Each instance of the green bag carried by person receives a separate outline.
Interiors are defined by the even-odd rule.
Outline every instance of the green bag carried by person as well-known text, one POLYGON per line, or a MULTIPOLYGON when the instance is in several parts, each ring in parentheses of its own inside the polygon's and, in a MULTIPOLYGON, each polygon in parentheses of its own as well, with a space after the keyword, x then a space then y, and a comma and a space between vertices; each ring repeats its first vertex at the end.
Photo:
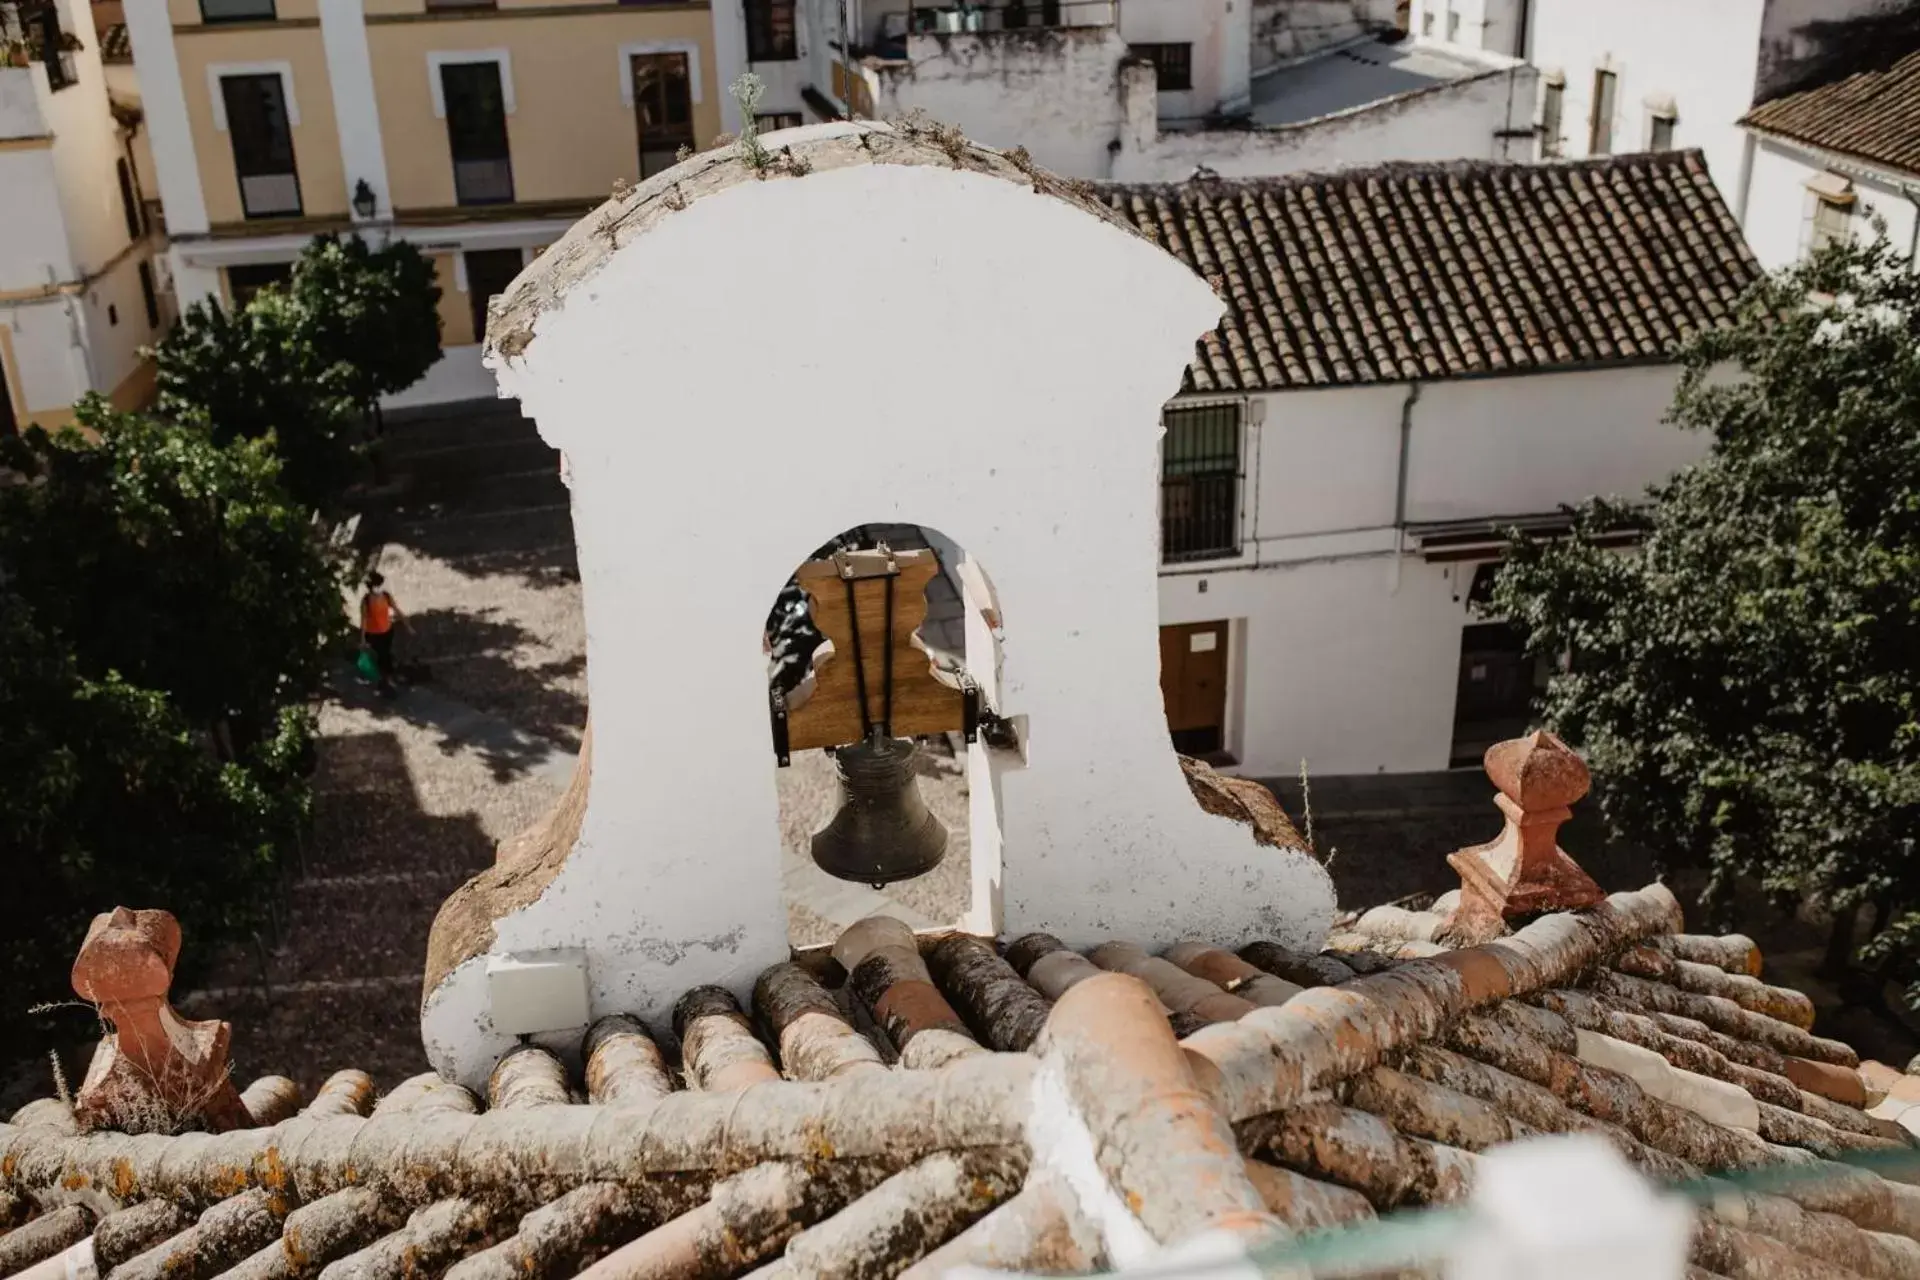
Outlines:
POLYGON ((356 661, 356 669, 362 678, 369 681, 378 681, 380 674, 377 659, 370 649, 363 648, 359 651, 356 661))

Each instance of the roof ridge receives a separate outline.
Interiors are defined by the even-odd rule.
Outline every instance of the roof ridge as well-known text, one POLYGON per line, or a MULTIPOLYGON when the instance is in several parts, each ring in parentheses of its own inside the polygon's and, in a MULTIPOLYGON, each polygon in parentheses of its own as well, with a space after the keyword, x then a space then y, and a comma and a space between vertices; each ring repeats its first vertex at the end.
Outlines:
POLYGON ((1460 159, 1441 161, 1389 161, 1347 168, 1305 170, 1285 174, 1237 177, 1221 175, 1202 169, 1186 179, 1151 182, 1096 181, 1090 184, 1096 193, 1105 196, 1183 190, 1275 190, 1359 183, 1374 180, 1404 181, 1427 177, 1460 176, 1530 176, 1539 174, 1687 169, 1707 170, 1705 152, 1695 147, 1658 152, 1641 152, 1539 161, 1460 159))

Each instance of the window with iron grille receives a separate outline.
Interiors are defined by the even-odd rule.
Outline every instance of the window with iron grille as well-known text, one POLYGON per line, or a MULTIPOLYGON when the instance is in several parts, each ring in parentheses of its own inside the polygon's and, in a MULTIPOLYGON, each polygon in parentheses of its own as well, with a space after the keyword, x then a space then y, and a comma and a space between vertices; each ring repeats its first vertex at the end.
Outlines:
POLYGON ((1170 562, 1233 556, 1239 551, 1239 482, 1241 478, 1241 410, 1237 404, 1169 408, 1164 415, 1161 510, 1163 561, 1170 562))
MULTIPOLYGON (((79 40, 62 29, 57 5, 48 0, 40 3, 20 6, 11 12, 29 56, 43 63, 50 91, 57 92, 77 82, 77 70, 73 53, 80 45, 79 40)), ((12 31, 0 30, 0 36, 10 36, 12 31)))
POLYGON ((1150 62, 1156 67, 1157 87, 1160 91, 1186 91, 1192 89, 1191 43, 1142 43, 1128 46, 1132 55, 1150 62))
POLYGON ((798 57, 794 0, 746 0, 745 11, 748 40, 748 60, 752 62, 793 60, 798 57))
POLYGON ((1562 154, 1562 125, 1564 98, 1564 84, 1559 82, 1548 82, 1543 85, 1540 128, 1540 151, 1542 158, 1555 158, 1562 154))

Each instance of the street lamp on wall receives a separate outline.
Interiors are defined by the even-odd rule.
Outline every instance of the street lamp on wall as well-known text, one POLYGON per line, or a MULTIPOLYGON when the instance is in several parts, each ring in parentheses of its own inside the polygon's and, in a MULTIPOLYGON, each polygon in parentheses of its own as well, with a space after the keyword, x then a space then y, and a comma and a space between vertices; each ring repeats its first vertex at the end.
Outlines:
POLYGON ((377 196, 367 181, 362 178, 357 180, 352 199, 352 206, 361 220, 371 220, 377 211, 377 196))

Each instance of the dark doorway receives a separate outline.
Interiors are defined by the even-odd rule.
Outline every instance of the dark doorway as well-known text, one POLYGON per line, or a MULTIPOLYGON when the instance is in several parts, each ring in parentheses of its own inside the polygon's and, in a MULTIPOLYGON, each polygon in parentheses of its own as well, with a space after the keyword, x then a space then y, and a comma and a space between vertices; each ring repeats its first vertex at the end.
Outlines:
POLYGON ((292 263, 265 263, 233 266, 227 269, 227 279, 233 314, 241 313, 262 289, 284 285, 291 277, 292 263))
POLYGON ((1533 722, 1535 700, 1545 688, 1551 672, 1550 663, 1525 655, 1525 634, 1503 621, 1463 626, 1450 768, 1480 767, 1486 749, 1496 743, 1523 735, 1533 722))
POLYGON ((1219 756, 1225 749, 1224 728, 1226 704, 1228 624, 1225 620, 1160 627, 1161 682, 1168 724, 1174 747, 1183 754, 1202 758, 1219 756))
POLYGON ((487 321, 488 307, 493 297, 505 292, 522 270, 524 261, 522 249, 513 248, 465 252, 464 256, 470 306, 474 329, 474 342, 484 341, 487 321))

